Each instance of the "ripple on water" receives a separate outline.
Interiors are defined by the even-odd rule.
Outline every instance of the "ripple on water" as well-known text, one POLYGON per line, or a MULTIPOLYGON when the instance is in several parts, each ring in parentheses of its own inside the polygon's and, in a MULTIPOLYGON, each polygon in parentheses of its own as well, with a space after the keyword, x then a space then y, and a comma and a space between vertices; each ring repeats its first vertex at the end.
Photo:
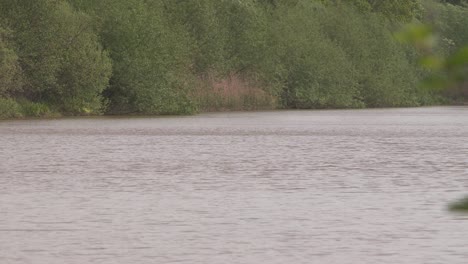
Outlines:
POLYGON ((466 155, 468 151, 468 107, 439 107, 432 108, 337 111, 282 111, 272 112, 203 114, 198 116, 165 118, 103 118, 0 122, 0 263, 238 263, 442 263, 463 264, 468 257, 466 238, 468 233, 467 216, 447 213, 445 205, 468 190, 466 155))

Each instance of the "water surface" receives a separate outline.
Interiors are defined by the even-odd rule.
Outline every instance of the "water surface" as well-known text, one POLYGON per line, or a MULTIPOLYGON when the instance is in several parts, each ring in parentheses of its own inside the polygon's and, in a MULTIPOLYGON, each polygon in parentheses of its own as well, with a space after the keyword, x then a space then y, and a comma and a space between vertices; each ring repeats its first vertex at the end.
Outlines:
POLYGON ((231 263, 235 264, 334 263, 438 263, 465 264, 468 259, 468 216, 449 213, 445 208, 447 203, 468 193, 468 107, 437 107, 433 108, 328 111, 289 111, 246 113, 217 113, 186 117, 132 118, 102 118, 16 121, 0 122, 0 263, 68 264, 73 263, 191 263, 200 264, 231 263))

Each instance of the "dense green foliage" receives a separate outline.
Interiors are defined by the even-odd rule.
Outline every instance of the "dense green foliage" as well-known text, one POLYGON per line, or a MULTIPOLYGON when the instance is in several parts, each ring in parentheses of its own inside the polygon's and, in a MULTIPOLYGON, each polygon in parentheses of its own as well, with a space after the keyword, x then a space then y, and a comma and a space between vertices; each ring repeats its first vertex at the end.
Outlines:
POLYGON ((65 113, 76 114, 94 112, 98 112, 101 106, 101 93, 107 85, 110 74, 110 61, 98 42, 98 37, 92 29, 92 18, 85 14, 76 11, 67 3, 63 1, 41 0, 1 0, 2 22, 11 32, 11 40, 14 52, 10 57, 10 68, 19 68, 22 84, 16 83, 15 87, 5 89, 16 98, 23 98, 36 102, 44 102, 65 113))
POLYGON ((459 6, 450 4, 443 5, 437 2, 431 1, 426 1, 424 7, 427 11, 423 20, 425 24, 411 24, 401 31, 396 35, 399 40, 413 45, 418 51, 421 65, 430 70, 430 74, 423 82, 427 88, 438 89, 442 90, 445 97, 449 98, 453 101, 466 102, 468 98, 468 26, 468 19, 466 6, 463 2, 449 1, 455 3, 459 6))
POLYGON ((154 1, 132 0, 0 0, 0 117, 41 116, 56 112, 75 115, 106 113, 172 114, 191 113, 201 110, 231 109, 286 108, 337 108, 415 106, 429 103, 432 97, 429 92, 419 89, 417 85, 426 73, 419 65, 416 49, 399 43, 392 34, 405 23, 412 21, 431 21, 441 32, 441 53, 450 54, 468 42, 468 10, 461 1, 436 2, 425 4, 418 0, 351 0, 202 0, 154 1))

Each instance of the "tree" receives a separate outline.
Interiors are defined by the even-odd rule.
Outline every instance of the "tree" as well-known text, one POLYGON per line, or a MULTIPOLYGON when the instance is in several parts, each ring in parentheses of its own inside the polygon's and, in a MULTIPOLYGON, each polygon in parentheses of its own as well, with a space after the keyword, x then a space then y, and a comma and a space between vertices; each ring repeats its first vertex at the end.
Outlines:
POLYGON ((371 6, 373 11, 382 13, 390 19, 395 21, 404 22, 409 22, 418 15, 421 11, 421 6, 419 0, 384 0, 386 1, 378 0, 367 0, 371 6))
POLYGON ((22 85, 21 80, 21 70, 18 61, 18 56, 12 48, 11 43, 9 40, 11 36, 9 31, 0 26, 0 97, 7 97, 11 95, 16 92, 18 92, 22 85))
POLYGON ((108 50, 113 63, 113 73, 109 86, 103 93, 109 101, 109 112, 116 113, 164 114, 191 113, 196 109, 188 96, 191 85, 190 64, 191 55, 188 36, 180 25, 171 23, 167 16, 166 9, 164 1, 118 0, 107 0, 93 3, 91 8, 102 17, 102 22, 100 35, 104 47, 108 50))
POLYGON ((351 4, 355 6, 362 11, 372 11, 377 13, 381 13, 389 19, 395 22, 410 22, 414 18, 418 16, 422 11, 420 3, 418 0, 351 0, 347 1, 339 0, 319 0, 325 3, 332 3, 335 5, 344 5, 351 4))
POLYGON ((63 112, 71 114, 78 114, 99 112, 101 105, 100 94, 107 85, 110 74, 111 64, 106 53, 101 48, 90 17, 83 13, 75 11, 66 1, 60 0, 2 0, 1 16, 5 17, 6 25, 14 31, 12 40, 15 51, 18 57, 18 63, 23 72, 24 82, 21 96, 35 102, 46 102, 63 112))
POLYGON ((448 3, 453 5, 468 6, 468 1, 466 0, 441 0, 441 2, 448 3))

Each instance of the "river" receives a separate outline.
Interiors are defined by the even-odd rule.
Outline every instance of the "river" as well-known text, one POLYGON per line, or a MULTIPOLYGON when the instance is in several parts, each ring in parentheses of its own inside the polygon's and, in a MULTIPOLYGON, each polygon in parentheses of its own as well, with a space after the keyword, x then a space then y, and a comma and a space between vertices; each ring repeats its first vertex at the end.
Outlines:
POLYGON ((468 107, 433 107, 425 108, 395 109, 210 113, 184 117, 129 118, 121 117, 76 118, 49 120, 0 121, 0 263, 25 264, 139 263, 236 264, 334 263, 465 264, 468 260, 468 215, 451 213, 446 210, 446 204, 468 193, 468 107))

